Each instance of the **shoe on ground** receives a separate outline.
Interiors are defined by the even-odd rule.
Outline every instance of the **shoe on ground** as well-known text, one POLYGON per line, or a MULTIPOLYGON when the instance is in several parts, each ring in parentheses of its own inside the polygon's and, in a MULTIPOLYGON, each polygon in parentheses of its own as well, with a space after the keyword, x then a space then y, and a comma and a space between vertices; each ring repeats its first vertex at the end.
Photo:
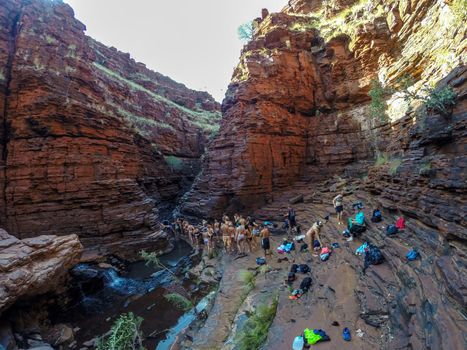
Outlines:
POLYGON ((347 242, 352 242, 353 241, 353 237, 349 237, 348 239, 347 237, 347 242))

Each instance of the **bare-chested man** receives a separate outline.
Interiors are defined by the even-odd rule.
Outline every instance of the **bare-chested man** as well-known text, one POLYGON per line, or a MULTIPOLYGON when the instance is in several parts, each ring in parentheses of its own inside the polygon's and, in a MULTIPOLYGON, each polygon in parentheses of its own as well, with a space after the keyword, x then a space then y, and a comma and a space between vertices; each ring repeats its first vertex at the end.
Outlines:
POLYGON ((312 252, 314 247, 314 242, 316 239, 319 243, 321 247, 322 245, 320 234, 320 231, 323 225, 324 224, 320 221, 316 221, 312 226, 306 233, 305 236, 306 242, 307 242, 309 246, 310 252, 312 252))
POLYGON ((263 248, 265 256, 269 255, 271 254, 270 249, 270 243, 269 239, 270 233, 267 227, 268 226, 263 226, 263 227, 260 232, 261 242, 261 247, 263 248))

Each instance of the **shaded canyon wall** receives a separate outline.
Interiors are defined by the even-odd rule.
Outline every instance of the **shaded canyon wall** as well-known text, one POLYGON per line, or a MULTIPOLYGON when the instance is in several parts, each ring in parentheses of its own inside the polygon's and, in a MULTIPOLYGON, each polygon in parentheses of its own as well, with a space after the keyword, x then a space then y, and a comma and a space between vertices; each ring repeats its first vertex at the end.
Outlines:
POLYGON ((127 252, 136 251, 149 242, 163 249, 167 242, 159 231, 159 209, 167 209, 189 185, 199 170, 200 158, 220 116, 218 104, 206 93, 194 91, 136 62, 128 55, 108 47, 84 35, 84 25, 75 19, 71 8, 62 2, 39 0, 32 1, 8 0, 0 3, 0 78, 2 159, 0 212, 1 226, 19 238, 33 237, 39 234, 78 234, 85 247, 103 247, 102 253, 116 252, 124 244, 127 252))

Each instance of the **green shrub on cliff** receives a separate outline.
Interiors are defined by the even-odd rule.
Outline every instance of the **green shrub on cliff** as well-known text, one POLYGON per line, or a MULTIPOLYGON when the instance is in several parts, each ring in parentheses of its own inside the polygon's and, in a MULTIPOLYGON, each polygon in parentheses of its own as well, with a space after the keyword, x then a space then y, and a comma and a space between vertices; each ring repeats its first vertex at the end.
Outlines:
POLYGON ((370 117, 377 118, 382 121, 385 121, 387 118, 386 112, 387 108, 387 104, 385 98, 386 92, 387 94, 387 89, 383 87, 383 86, 379 80, 373 79, 371 82, 371 88, 368 94, 371 98, 370 111, 370 117))
POLYGON ((238 27, 237 32, 239 39, 243 41, 250 41, 253 39, 254 29, 253 25, 253 21, 249 21, 249 22, 243 24, 238 27))
POLYGON ((457 93, 449 86, 435 87, 437 86, 425 86, 415 91, 409 88, 414 85, 414 79, 410 76, 405 76, 400 81, 399 85, 404 98, 408 103, 412 103, 414 101, 420 101, 425 111, 430 111, 441 115, 447 117, 452 114, 452 110, 457 101, 457 93))
POLYGON ((121 315, 114 323, 111 328, 110 334, 107 336, 99 339, 96 345, 96 350, 145 350, 142 344, 143 338, 140 328, 143 318, 135 316, 131 311, 130 313, 121 315))

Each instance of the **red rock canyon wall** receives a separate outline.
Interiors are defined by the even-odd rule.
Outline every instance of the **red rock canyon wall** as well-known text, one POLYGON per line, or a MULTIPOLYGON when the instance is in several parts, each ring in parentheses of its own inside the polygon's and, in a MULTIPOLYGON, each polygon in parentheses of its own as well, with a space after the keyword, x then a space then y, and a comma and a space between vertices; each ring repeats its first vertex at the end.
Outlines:
POLYGON ((37 0, 32 1, 8 0, 0 3, 0 76, 2 160, 0 213, 2 226, 19 238, 33 237, 39 234, 78 234, 85 247, 101 247, 103 253, 117 252, 122 245, 126 245, 126 253, 133 252, 150 243, 162 249, 167 243, 158 230, 158 208, 165 208, 169 202, 173 202, 190 183, 199 169, 199 159, 219 117, 218 104, 206 93, 191 90, 131 59, 129 55, 107 47, 84 35, 85 26, 75 19, 71 8, 62 2, 37 0))

